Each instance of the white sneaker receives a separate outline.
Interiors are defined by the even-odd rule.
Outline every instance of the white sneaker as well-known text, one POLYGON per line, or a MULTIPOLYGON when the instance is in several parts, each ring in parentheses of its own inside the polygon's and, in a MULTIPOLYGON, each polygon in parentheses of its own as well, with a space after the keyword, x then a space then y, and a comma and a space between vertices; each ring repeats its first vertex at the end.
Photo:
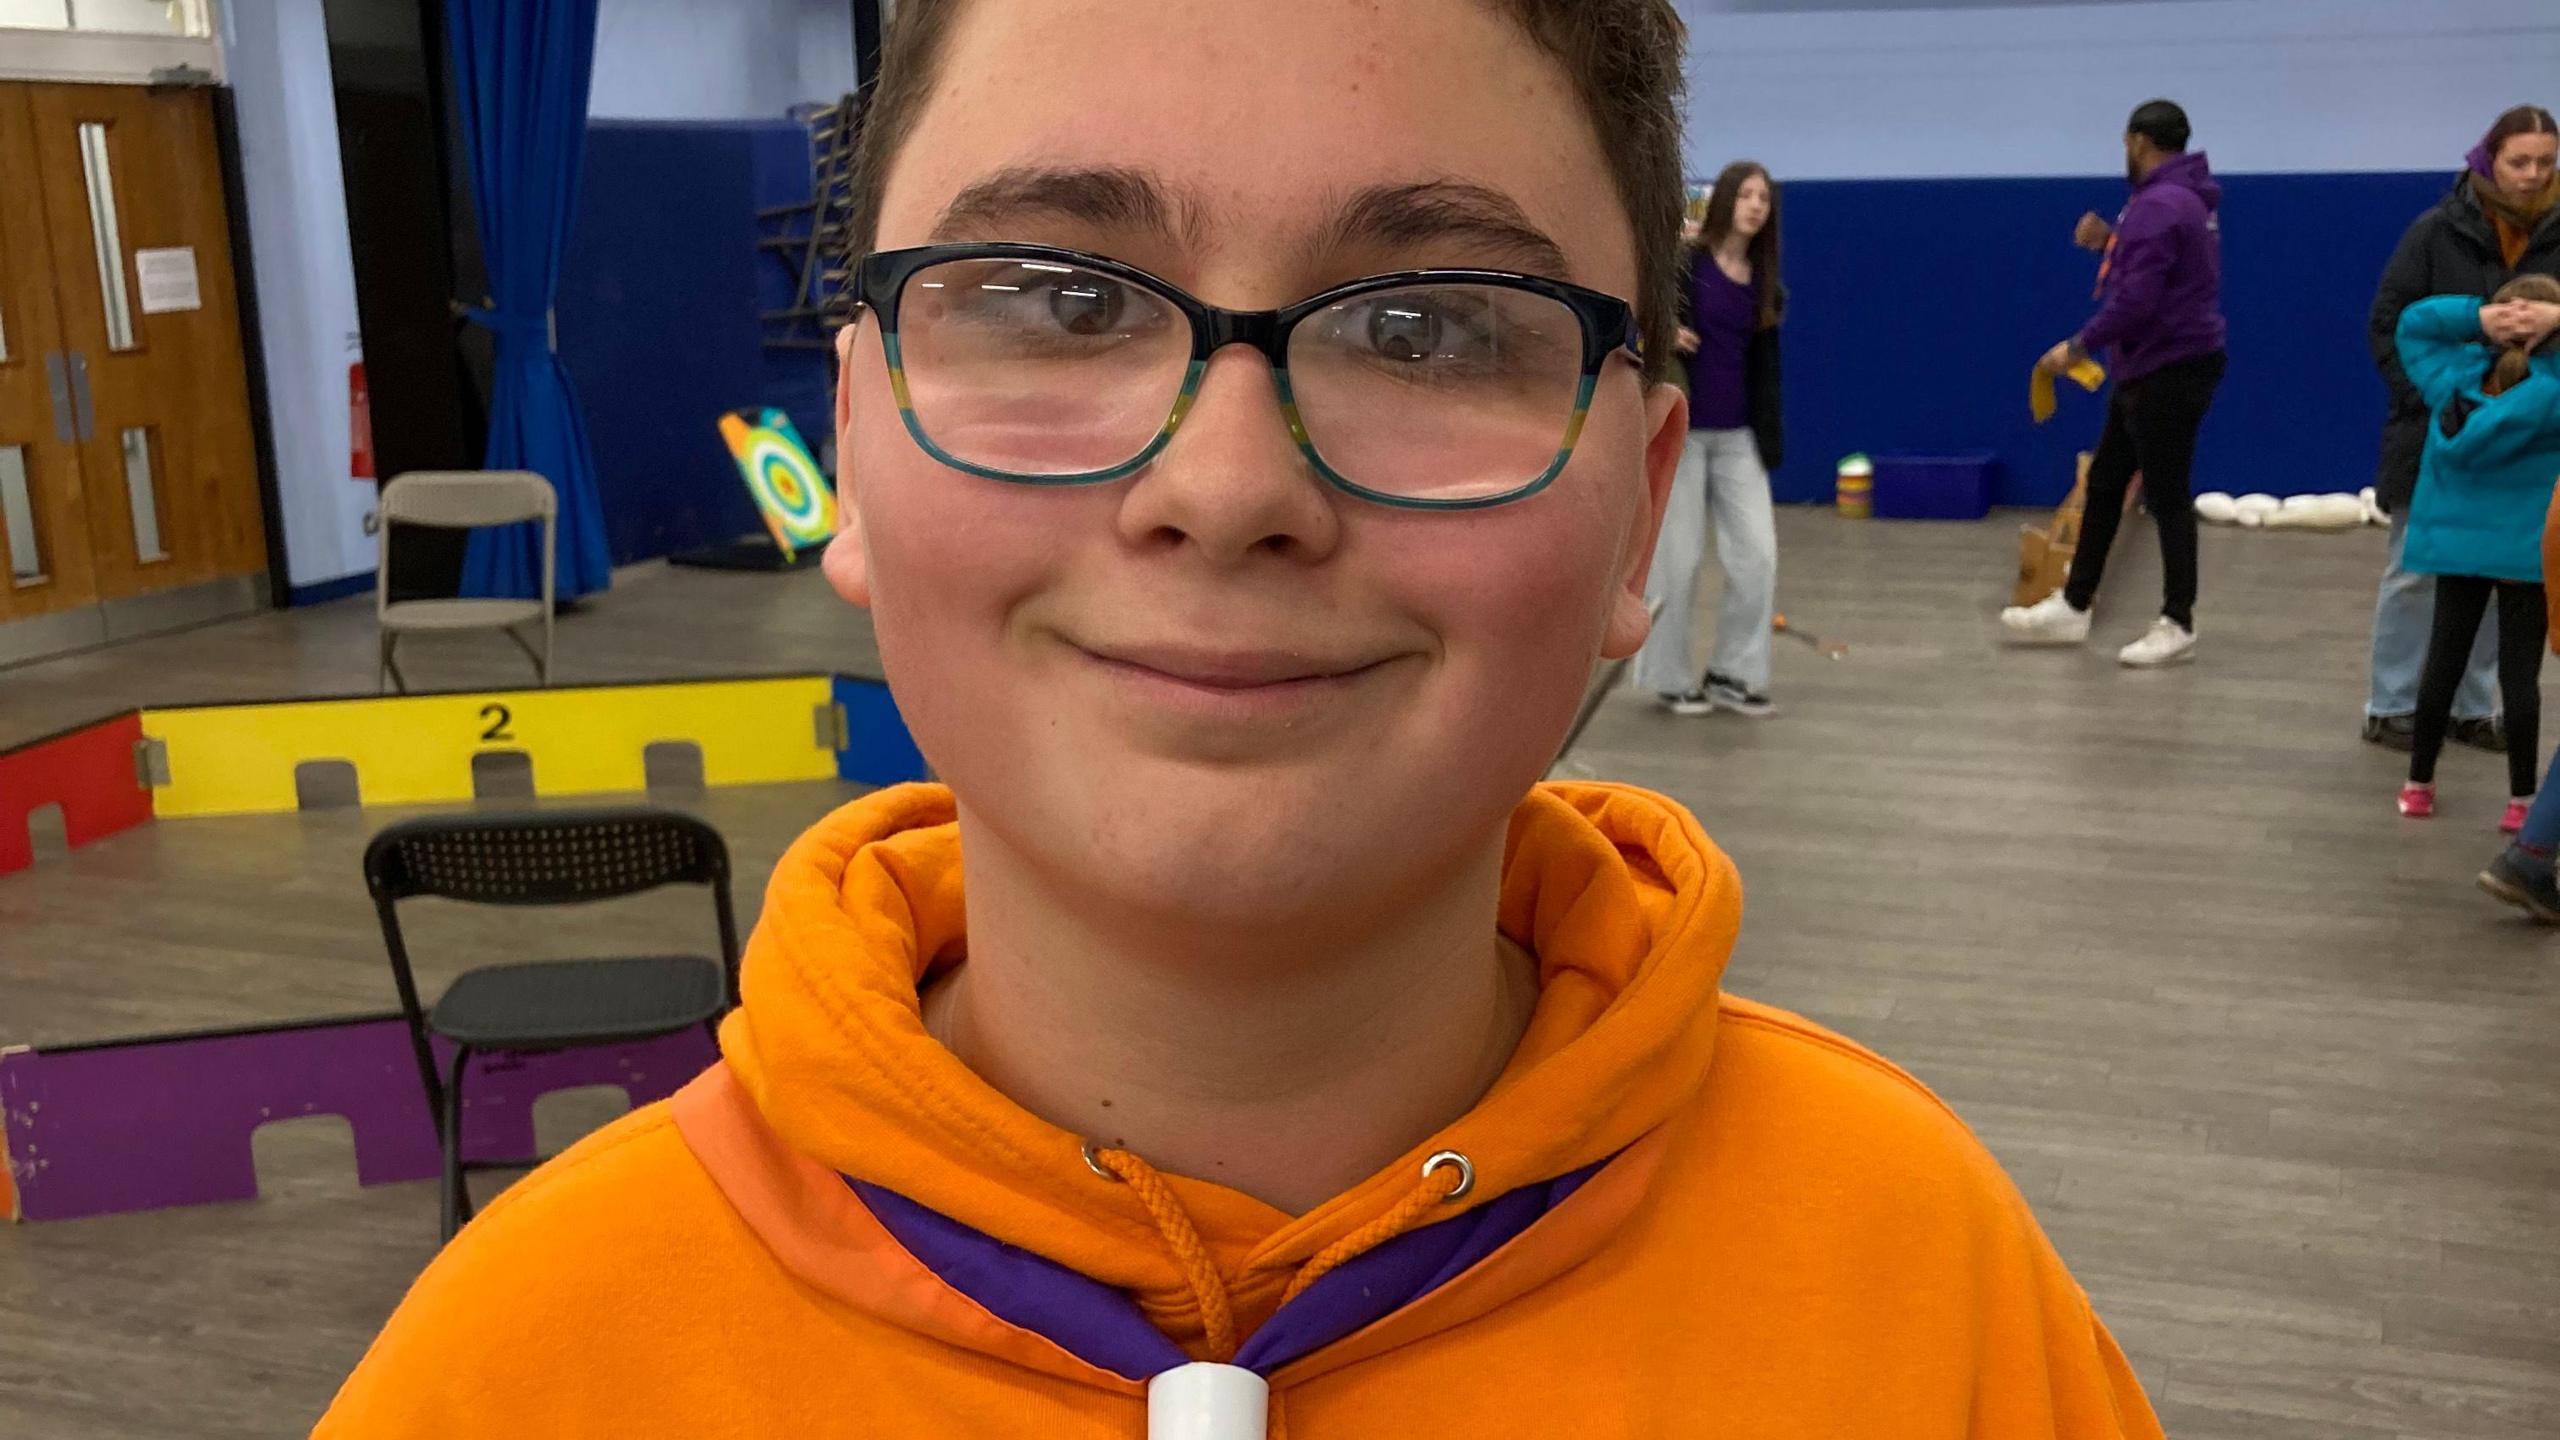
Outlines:
POLYGON ((2013 643, 2031 645, 2077 645, 2085 642, 2089 634, 2091 619, 2089 612, 2074 609, 2059 589, 2032 606, 2005 608, 2000 619, 2010 633, 2013 643))
POLYGON ((2193 631, 2164 616, 2158 619, 2144 636, 2121 649, 2118 658, 2123 666, 2138 668, 2154 668, 2192 660, 2197 642, 2193 631))

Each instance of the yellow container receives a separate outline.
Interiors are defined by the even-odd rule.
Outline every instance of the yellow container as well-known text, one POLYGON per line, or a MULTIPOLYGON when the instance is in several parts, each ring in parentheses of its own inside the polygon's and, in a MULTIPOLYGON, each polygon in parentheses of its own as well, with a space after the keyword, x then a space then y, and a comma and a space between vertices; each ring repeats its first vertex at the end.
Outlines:
POLYGON ((1850 519, 1867 519, 1872 517, 1873 470, 1871 464, 1861 457, 1843 462, 1836 474, 1835 503, 1839 516, 1850 519))

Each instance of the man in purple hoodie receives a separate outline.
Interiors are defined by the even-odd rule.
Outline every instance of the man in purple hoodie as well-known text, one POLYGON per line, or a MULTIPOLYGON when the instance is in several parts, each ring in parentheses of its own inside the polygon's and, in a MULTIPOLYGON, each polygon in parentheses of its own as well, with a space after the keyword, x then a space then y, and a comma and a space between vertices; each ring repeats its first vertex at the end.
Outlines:
POLYGON ((2114 382, 2105 428, 2090 467, 2081 535, 2067 586, 2036 604, 2004 610, 2002 620, 2018 644, 2070 645, 2086 641, 2095 598, 2131 483, 2138 472, 2159 533, 2165 570, 2163 612, 2147 633, 2118 652, 2123 665, 2148 668, 2189 660, 2194 656, 2197 537, 2190 485, 2197 437, 2225 368, 2226 323, 2220 307, 2220 232, 2216 213, 2222 192, 2203 153, 2186 151, 2192 128, 2181 106, 2157 99, 2134 110, 2124 137, 2132 196, 2112 229, 2092 215, 2081 222, 2080 242, 2107 252, 2100 279, 2101 308, 2079 334, 2057 345, 2038 362, 2041 368, 2060 372, 2094 352, 2105 352, 2114 382))

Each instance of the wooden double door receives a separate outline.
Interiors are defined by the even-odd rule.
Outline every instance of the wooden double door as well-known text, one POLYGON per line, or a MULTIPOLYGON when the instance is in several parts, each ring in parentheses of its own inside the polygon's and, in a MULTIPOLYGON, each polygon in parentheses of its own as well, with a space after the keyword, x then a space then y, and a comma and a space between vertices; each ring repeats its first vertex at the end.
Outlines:
POLYGON ((0 82, 0 562, 0 663, 154 628, 262 603, 267 548, 212 94, 206 90, 0 82), (118 615, 159 615, 120 625, 118 615))

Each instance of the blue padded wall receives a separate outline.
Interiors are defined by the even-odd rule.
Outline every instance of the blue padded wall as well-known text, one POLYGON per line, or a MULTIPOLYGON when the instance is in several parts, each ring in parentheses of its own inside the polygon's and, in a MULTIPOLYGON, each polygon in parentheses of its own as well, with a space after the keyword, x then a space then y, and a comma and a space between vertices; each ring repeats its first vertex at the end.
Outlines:
POLYGON ((758 209, 806 200, 811 182, 806 128, 779 119, 747 122, 592 122, 578 214, 563 269, 558 315, 561 353, 589 422, 613 560, 620 564, 761 532, 762 526, 715 426, 723 411, 762 404, 786 410, 815 451, 829 436, 828 370, 823 352, 767 351, 758 315, 787 304, 794 276, 780 261, 758 251, 758 209))
MULTIPOLYGON (((2091 313, 2095 258, 2069 244, 2070 227, 2086 209, 2113 217, 2125 197, 2121 179, 2036 178, 1796 182, 1785 187, 1785 268, 1792 296, 1786 348, 1789 461, 1773 482, 1780 501, 1829 501, 1834 462, 1845 453, 1997 453, 2003 461, 1995 503, 2050 506, 2069 491, 2075 452, 2094 445, 2103 416, 2101 401, 2066 385, 2062 413, 2039 429, 2026 410, 2027 371, 2040 351, 2074 331, 2091 313)), ((2361 488, 2371 482, 2385 395, 2365 348, 2365 316, 2380 270, 2409 221, 2441 199, 2451 172, 2225 176, 2224 254, 2232 365, 2200 445, 2197 489, 2300 494, 2361 488)))

